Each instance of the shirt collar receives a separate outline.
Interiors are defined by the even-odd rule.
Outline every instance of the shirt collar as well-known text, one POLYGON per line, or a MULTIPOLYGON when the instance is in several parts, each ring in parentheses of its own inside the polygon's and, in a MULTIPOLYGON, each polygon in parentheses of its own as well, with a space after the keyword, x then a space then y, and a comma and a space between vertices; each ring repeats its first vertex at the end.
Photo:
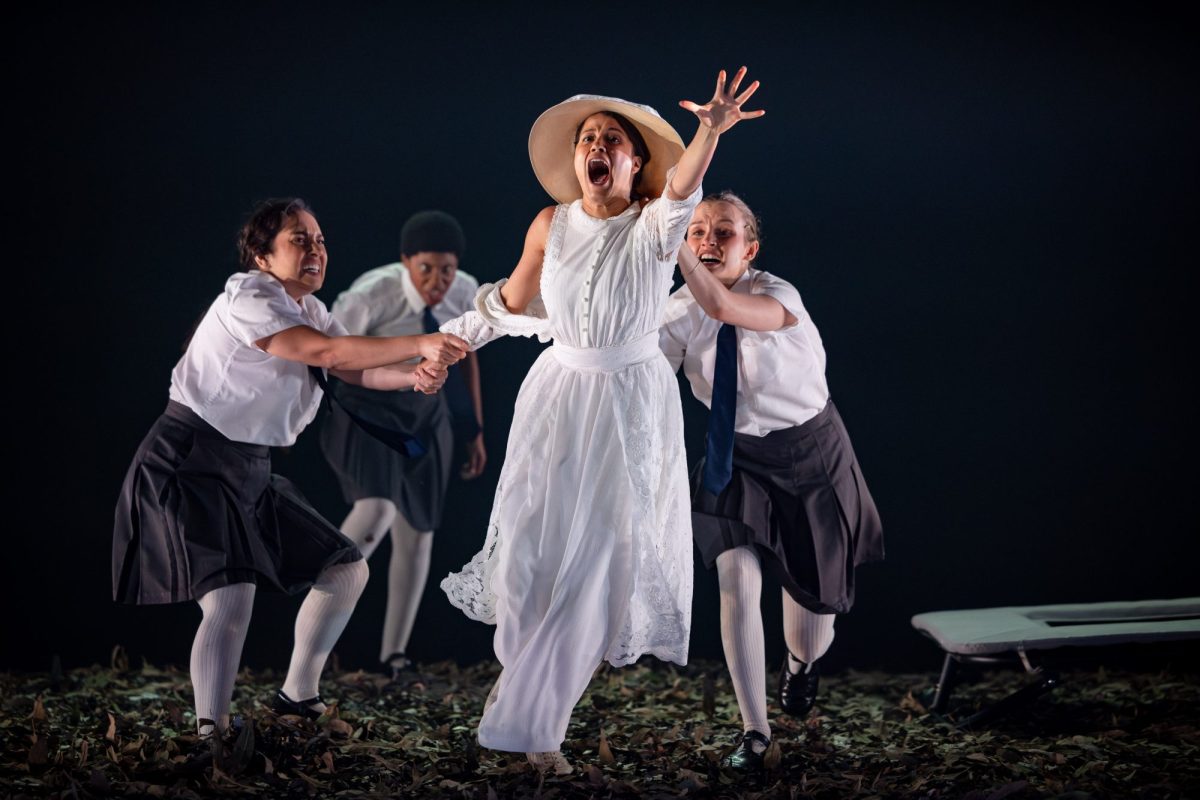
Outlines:
POLYGON ((407 267, 402 262, 399 264, 400 272, 400 278, 402 287, 405 297, 413 311, 420 313, 424 311, 426 304, 420 293, 413 283, 407 267))
POLYGON ((751 266, 744 272, 730 289, 742 293, 751 293, 752 283, 752 273, 757 271, 751 266))

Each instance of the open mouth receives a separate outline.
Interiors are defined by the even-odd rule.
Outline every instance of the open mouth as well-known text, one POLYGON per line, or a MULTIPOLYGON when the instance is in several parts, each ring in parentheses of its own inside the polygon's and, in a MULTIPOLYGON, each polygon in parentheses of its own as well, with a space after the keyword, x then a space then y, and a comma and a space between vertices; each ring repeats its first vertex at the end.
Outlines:
POLYGON ((320 265, 316 263, 307 263, 302 265, 301 270, 301 274, 308 275, 320 275, 321 269, 320 265))
POLYGON ((716 256, 712 255, 704 255, 699 258, 700 262, 711 268, 721 264, 722 260, 716 256))
POLYGON ((608 163, 601 159, 590 159, 587 166, 588 178, 591 184, 596 185, 602 185, 608 181, 610 174, 610 167, 608 163))

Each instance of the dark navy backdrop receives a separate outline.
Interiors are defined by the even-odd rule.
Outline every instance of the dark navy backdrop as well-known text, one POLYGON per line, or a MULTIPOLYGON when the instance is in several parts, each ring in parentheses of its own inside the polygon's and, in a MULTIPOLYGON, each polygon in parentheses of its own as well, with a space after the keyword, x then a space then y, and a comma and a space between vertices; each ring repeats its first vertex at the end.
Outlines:
MULTIPOLYGON (((67 666, 104 660, 115 642, 155 662, 185 663, 198 611, 193 607, 115 608, 109 597, 111 511, 127 461, 165 401, 170 372, 190 327, 234 269, 233 235, 246 210, 265 195, 299 194, 313 203, 330 244, 327 304, 361 272, 395 258, 400 224, 411 212, 437 206, 459 217, 469 240, 463 267, 486 281, 509 273, 530 220, 548 201, 527 164, 526 133, 538 112, 576 92, 604 93, 652 104, 689 139, 695 123, 676 101, 708 99, 717 69, 747 64, 764 86, 752 102, 769 113, 732 131, 721 144, 705 186, 738 190, 763 218, 762 266, 796 283, 826 342, 830 383, 885 521, 889 561, 861 570, 858 606, 839 623, 830 666, 918 668, 937 660, 907 624, 912 613, 941 608, 1196 595, 1192 476, 1196 429, 1185 389, 1194 352, 1184 280, 1192 262, 1198 175, 1195 30, 1165 7, 1101 13, 1096 7, 822 4, 769 13, 740 5, 681 4, 670 9, 438 3, 418 15, 391 4, 220 4, 212 10, 46 12, 14 28, 4 56, 9 83, 9 362, 23 406, 9 411, 10 471, 0 668, 44 669, 58 652, 67 666)), ((490 657, 491 631, 451 610, 436 586, 481 545, 517 388, 540 346, 524 340, 495 343, 482 352, 490 468, 479 482, 455 485, 411 651, 419 659, 490 657)), ((296 598, 260 597, 244 657, 253 666, 284 666, 296 598)), ((335 522, 347 510, 309 432, 275 462, 335 522)), ((384 599, 383 556, 338 650, 345 666, 372 666, 384 599)), ((695 656, 720 657, 715 575, 697 569, 692 648, 695 656)), ((770 659, 782 654, 776 586, 767 586, 770 659)), ((685 393, 689 455, 698 456, 704 415, 685 393)))

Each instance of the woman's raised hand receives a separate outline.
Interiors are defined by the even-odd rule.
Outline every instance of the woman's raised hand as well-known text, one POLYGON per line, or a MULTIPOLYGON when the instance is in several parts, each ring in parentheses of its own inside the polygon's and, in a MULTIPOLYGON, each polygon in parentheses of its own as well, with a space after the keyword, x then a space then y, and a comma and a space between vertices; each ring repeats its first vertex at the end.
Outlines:
POLYGON ((460 338, 451 334, 438 332, 423 335, 419 345, 419 353, 424 358, 444 366, 448 366, 455 363, 464 358, 468 351, 468 344, 460 338))
POLYGON ((695 114, 703 125, 718 134, 725 132, 741 120, 757 118, 765 114, 765 110, 744 111, 740 108, 752 95, 761 84, 756 79, 740 94, 736 94, 748 68, 743 66, 735 74, 731 83, 726 88, 726 72, 722 69, 718 75, 714 96, 707 104, 700 105, 688 100, 680 101, 679 105, 695 114))

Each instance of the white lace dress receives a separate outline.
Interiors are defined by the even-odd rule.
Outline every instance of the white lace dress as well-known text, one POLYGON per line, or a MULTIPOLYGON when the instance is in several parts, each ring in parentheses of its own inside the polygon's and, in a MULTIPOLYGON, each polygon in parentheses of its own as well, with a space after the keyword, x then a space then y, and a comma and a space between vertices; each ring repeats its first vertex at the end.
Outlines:
POLYGON ((540 299, 522 316, 508 314, 498 296, 502 283, 480 287, 475 310, 441 327, 465 337, 475 346, 503 334, 535 335, 555 342, 536 361, 520 389, 484 548, 461 570, 440 583, 452 603, 473 619, 497 625, 494 649, 503 667, 496 701, 484 714, 478 731, 481 745, 498 750, 540 752, 560 749, 572 711, 600 661, 622 666, 645 654, 686 664, 693 578, 689 495, 680 400, 676 378, 657 344, 658 330, 671 284, 676 254, 701 193, 684 200, 656 199, 640 211, 636 203, 617 217, 603 221, 586 215, 579 201, 555 209, 543 264, 540 299))

